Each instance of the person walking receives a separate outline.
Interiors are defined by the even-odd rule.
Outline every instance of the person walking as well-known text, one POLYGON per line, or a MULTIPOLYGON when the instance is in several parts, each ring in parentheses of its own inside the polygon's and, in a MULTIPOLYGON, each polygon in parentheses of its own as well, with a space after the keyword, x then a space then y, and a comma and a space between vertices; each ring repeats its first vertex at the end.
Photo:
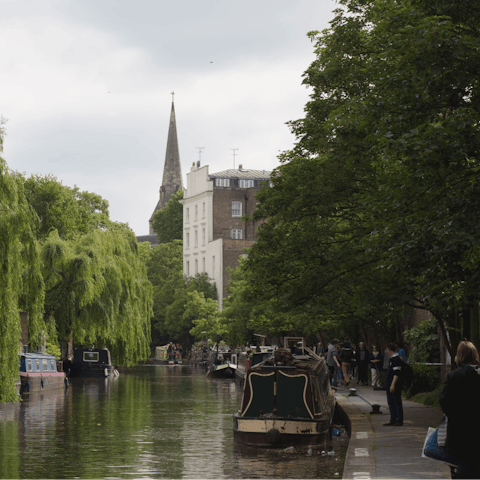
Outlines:
POLYGON ((441 409, 448 416, 447 433, 447 450, 461 463, 458 468, 452 467, 452 478, 480 478, 480 410, 478 406, 480 395, 480 379, 479 356, 477 349, 471 342, 464 340, 459 343, 455 359, 458 368, 450 372, 445 379, 444 387, 439 397, 441 409))
POLYGON ((404 421, 402 400, 401 396, 403 384, 401 360, 397 352, 397 347, 395 343, 387 343, 387 352, 390 358, 386 376, 386 382, 385 386, 390 415, 390 421, 383 426, 403 426, 404 421))
POLYGON ((380 381, 380 372, 383 367, 383 358, 381 354, 375 345, 373 345, 369 360, 370 360, 370 365, 372 381, 372 387, 376 387, 381 388, 380 381))
POLYGON ((350 382, 350 368, 353 356, 353 352, 349 341, 344 341, 342 348, 339 354, 339 357, 341 361, 343 377, 344 381, 344 385, 348 386, 350 382))
POLYGON ((407 362, 407 358, 405 350, 400 342, 396 342, 396 343, 398 354, 403 361, 406 362, 407 362))
POLYGON ((339 366, 339 363, 336 357, 336 345, 339 344, 339 340, 335 338, 332 341, 332 343, 328 345, 326 361, 329 370, 330 382, 332 385, 336 366, 339 366))
POLYGON ((368 368, 370 361, 369 355, 369 351, 365 347, 365 343, 360 341, 359 348, 356 353, 356 359, 358 371, 358 377, 357 384, 361 382, 363 386, 368 385, 368 368))

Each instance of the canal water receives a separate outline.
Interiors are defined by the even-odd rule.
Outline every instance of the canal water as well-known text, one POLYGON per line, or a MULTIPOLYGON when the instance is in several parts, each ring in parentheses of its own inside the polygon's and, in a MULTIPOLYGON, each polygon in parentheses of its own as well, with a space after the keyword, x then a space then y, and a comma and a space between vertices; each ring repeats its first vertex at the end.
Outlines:
POLYGON ((115 379, 72 379, 65 393, 46 393, 31 397, 18 404, 0 404, 0 478, 108 478, 341 478, 347 442, 346 434, 332 438, 332 443, 324 447, 314 448, 310 456, 306 450, 287 452, 283 449, 264 449, 241 446, 234 442, 232 415, 240 407, 241 387, 233 381, 207 378, 203 369, 186 366, 161 366, 146 365, 132 368, 115 379))

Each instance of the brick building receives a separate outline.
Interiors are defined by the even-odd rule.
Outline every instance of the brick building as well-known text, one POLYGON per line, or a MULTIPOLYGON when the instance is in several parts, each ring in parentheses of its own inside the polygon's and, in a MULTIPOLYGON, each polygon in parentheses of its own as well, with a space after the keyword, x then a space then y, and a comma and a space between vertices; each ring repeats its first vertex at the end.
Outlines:
POLYGON ((185 275, 190 277, 205 271, 217 286, 219 305, 222 309, 223 299, 227 296, 226 287, 229 281, 228 267, 236 268, 239 256, 244 254, 244 248, 254 245, 258 224, 241 219, 246 215, 250 215, 256 208, 255 194, 269 180, 271 172, 262 170, 246 170, 240 165, 238 169, 231 169, 212 174, 208 173, 208 166, 201 167, 199 162, 193 164, 187 176, 187 188, 184 193, 183 206, 183 269, 185 275))

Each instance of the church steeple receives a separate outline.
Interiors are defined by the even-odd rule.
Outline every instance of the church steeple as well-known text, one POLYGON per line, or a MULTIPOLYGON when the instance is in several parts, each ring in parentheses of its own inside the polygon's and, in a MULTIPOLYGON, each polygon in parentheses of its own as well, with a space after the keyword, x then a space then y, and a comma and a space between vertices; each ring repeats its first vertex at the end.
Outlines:
MULTIPOLYGON (((153 213, 160 209, 164 208, 171 196, 179 190, 183 190, 183 183, 177 134, 175 113, 173 97, 173 91, 172 93, 172 102, 170 119, 167 144, 162 183, 160 190, 160 197, 156 207, 153 213)), ((153 214, 150 220, 150 233, 153 234, 152 226, 153 214)))

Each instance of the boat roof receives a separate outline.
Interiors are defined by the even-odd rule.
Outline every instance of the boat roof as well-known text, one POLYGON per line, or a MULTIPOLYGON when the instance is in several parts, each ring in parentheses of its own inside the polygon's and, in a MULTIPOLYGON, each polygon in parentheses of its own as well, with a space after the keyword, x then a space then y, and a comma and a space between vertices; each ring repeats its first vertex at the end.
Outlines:
POLYGON ((22 352, 18 354, 27 358, 39 358, 52 359, 56 359, 54 355, 49 354, 41 352, 27 353, 22 352))

